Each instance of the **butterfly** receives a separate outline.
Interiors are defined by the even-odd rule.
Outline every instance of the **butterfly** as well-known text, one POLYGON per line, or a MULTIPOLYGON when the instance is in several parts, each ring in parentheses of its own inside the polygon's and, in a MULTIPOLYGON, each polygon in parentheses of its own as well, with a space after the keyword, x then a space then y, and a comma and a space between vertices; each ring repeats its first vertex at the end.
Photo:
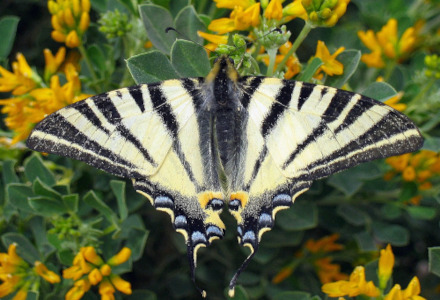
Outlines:
POLYGON ((156 209, 167 212, 176 230, 184 236, 187 247, 192 279, 194 283, 198 248, 211 245, 212 241, 223 237, 226 229, 219 215, 225 206, 238 222, 238 242, 251 250, 250 254, 232 278, 229 288, 231 297, 239 275, 257 251, 262 235, 273 227, 276 213, 291 206, 297 197, 309 189, 313 181, 368 161, 414 151, 422 147, 423 139, 415 124, 403 114, 380 102, 355 93, 315 84, 264 77, 240 76, 228 56, 219 56, 207 78, 185 78, 128 87, 94 96, 66 107, 50 115, 36 125, 27 141, 27 146, 31 149, 77 159, 114 175, 132 179, 135 190, 146 197, 156 209))

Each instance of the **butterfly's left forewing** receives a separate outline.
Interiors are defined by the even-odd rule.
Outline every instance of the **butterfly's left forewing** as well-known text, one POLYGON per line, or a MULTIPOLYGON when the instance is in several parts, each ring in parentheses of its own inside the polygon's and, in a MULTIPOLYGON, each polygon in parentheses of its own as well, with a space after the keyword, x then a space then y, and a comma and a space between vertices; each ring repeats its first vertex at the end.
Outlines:
POLYGON ((157 209, 168 213, 176 230, 184 235, 193 272, 196 264, 196 253, 198 248, 209 245, 213 239, 224 237, 224 226, 219 217, 223 204, 224 198, 218 178, 217 166, 213 151, 211 116, 199 112, 204 100, 201 96, 202 79, 183 79, 181 80, 170 80, 155 84, 134 86, 92 97, 64 108, 46 118, 35 127, 27 142, 29 148, 39 151, 62 155, 83 161, 93 166, 116 175, 131 178, 136 190, 146 196, 157 209))

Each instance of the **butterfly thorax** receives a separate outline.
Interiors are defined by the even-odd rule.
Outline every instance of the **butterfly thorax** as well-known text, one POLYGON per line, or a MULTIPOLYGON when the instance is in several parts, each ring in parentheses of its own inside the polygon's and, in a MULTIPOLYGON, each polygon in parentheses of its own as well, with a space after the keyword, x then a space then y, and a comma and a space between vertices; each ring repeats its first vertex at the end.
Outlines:
POLYGON ((214 129, 214 136, 221 171, 225 173, 228 179, 226 190, 234 189, 236 185, 241 183, 241 177, 240 166, 242 163, 245 147, 244 127, 247 122, 248 116, 240 101, 241 95, 238 81, 239 76, 230 59, 225 56, 221 56, 216 62, 212 70, 206 79, 206 84, 210 85, 210 89, 213 93, 207 99, 213 102, 208 106, 212 108, 212 112, 214 129))

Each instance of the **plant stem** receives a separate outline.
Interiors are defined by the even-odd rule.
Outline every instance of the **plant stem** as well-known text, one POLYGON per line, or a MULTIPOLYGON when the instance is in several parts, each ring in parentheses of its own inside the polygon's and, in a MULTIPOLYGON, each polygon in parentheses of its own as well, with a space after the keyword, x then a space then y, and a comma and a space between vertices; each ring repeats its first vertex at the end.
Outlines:
POLYGON ((268 68, 266 73, 266 77, 267 75, 269 77, 273 75, 274 65, 275 67, 276 54, 278 50, 279 49, 273 48, 266 50, 269 56, 269 63, 268 68))
POLYGON ((93 81, 91 85, 94 89, 96 93, 101 93, 101 89, 100 89, 99 85, 97 85, 98 78, 93 68, 93 66, 87 54, 87 52, 82 44, 78 47, 78 48, 81 54, 84 59, 87 66, 90 72, 93 81))
POLYGON ((284 57, 282 61, 278 64, 277 68, 274 73, 282 71, 289 57, 295 53, 299 46, 303 41, 306 37, 313 27, 310 23, 306 21, 304 26, 295 41, 292 46, 284 57))

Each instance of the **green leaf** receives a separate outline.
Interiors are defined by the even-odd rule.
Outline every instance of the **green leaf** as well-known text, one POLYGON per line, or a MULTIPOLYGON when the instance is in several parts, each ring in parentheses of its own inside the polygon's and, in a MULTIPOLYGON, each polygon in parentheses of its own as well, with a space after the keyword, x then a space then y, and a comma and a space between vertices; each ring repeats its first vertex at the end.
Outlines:
POLYGON ((128 212, 126 203, 125 190, 126 185, 124 181, 115 180, 111 180, 110 183, 111 188, 117 199, 117 202, 119 211, 119 215, 121 220, 125 220, 128 216, 128 212))
POLYGON ((16 162, 17 161, 8 159, 2 162, 2 175, 3 183, 6 185, 10 183, 15 183, 19 182, 19 179, 17 175, 16 176, 15 167, 16 162))
MULTIPOLYGON (((198 16, 193 6, 191 5, 182 9, 177 15, 174 22, 174 26, 182 33, 184 34, 183 38, 195 42, 202 44, 204 40, 197 33, 197 31, 205 31, 206 29, 204 24, 202 20, 198 16)), ((203 48, 199 46, 201 48, 206 52, 203 48)))
POLYGON ((141 258, 141 257, 144 252, 144 250, 149 233, 145 228, 144 224, 141 218, 138 214, 133 214, 124 220, 121 225, 122 231, 121 238, 127 239, 127 245, 132 251, 132 256, 133 261, 136 261, 141 258))
POLYGON ((320 66, 324 64, 323 63, 321 59, 317 57, 316 57, 312 60, 310 61, 304 71, 302 72, 297 80, 300 81, 308 82, 313 76, 320 66))
POLYGON ((28 180, 32 182, 38 178, 43 182, 49 186, 55 185, 55 178, 53 174, 50 170, 46 168, 39 154, 34 154, 28 158, 24 163, 24 168, 25 174, 28 180))
POLYGON ((177 40, 173 45, 171 52, 171 60, 172 64, 179 74, 183 77, 204 77, 208 74, 211 69, 208 56, 205 49, 194 43, 189 41, 181 40, 177 40))
POLYGON ((35 195, 43 196, 56 199, 61 200, 61 194, 56 191, 45 184, 39 179, 41 178, 38 178, 34 181, 33 186, 33 191, 35 195))
POLYGON ((366 252, 372 251, 376 251, 377 249, 376 244, 373 238, 370 233, 369 233, 365 231, 353 235, 361 251, 366 252))
POLYGON ((64 204, 70 212, 77 212, 78 210, 79 197, 78 194, 71 194, 67 195, 63 195, 62 197, 62 200, 64 204))
POLYGON ((286 292, 282 292, 276 295, 273 299, 276 300, 282 300, 286 299, 293 300, 309 300, 310 298, 310 294, 305 292, 302 292, 288 291, 286 292))
MULTIPOLYGON (((190 5, 190 0, 171 0, 169 4, 170 11, 173 16, 176 17, 181 10, 189 5, 190 5)), ((178 31, 179 30, 181 29, 177 27, 178 31)))
POLYGON ((156 294, 151 291, 147 290, 142 290, 136 289, 138 290, 134 290, 132 294, 123 298, 126 300, 157 300, 157 298, 156 294))
POLYGON ((429 263, 429 271, 434 274, 440 277, 440 247, 430 247, 429 249, 428 247, 429 263))
POLYGON ((399 199, 400 202, 406 202, 418 194, 418 188, 416 183, 414 182, 405 182, 403 185, 402 189, 400 190, 399 199))
POLYGON ((111 208, 104 203, 94 192, 95 191, 89 191, 83 198, 84 202, 98 211, 110 222, 118 228, 119 228, 117 216, 116 215, 111 208))
POLYGON ((232 300, 248 300, 249 298, 249 297, 245 289, 240 285, 239 285, 235 287, 234 296, 235 297, 229 297, 228 292, 229 291, 226 291, 226 295, 227 299, 232 300))
POLYGON ((1 236, 2 243, 6 247, 4 248, 8 248, 10 244, 15 243, 17 244, 17 249, 16 247, 17 254, 30 264, 33 264, 36 260, 40 260, 40 255, 38 251, 30 241, 23 235, 16 233, 9 232, 11 233, 6 233, 1 236))
POLYGON ((432 207, 412 206, 407 206, 406 209, 410 215, 412 217, 416 219, 427 220, 432 220, 436 215, 436 209, 432 207))
MULTIPOLYGON (((427 150, 429 150, 437 152, 440 147, 440 137, 434 137, 430 136, 432 137, 426 137, 422 149, 427 150)), ((440 116, 440 111, 439 114, 440 116)))
POLYGON ((157 5, 149 4, 144 4, 139 6, 139 9, 142 21, 147 32, 149 38, 155 47, 166 54, 170 52, 172 44, 176 38, 176 35, 174 31, 165 32, 166 28, 173 26, 173 19, 169 11, 162 7, 157 5))
POLYGON ((44 216, 49 217, 56 215, 61 215, 67 212, 68 212, 68 210, 61 201, 53 199, 48 197, 42 196, 36 196, 38 197, 33 197, 29 198, 29 201, 30 205, 34 210, 36 214, 44 216))
POLYGON ((9 203, 15 207, 21 210, 28 212, 33 212, 33 210, 30 206, 28 201, 28 197, 29 198, 34 196, 34 194, 31 187, 27 186, 26 184, 16 183, 11 183, 6 186, 6 198, 9 203))
POLYGON ((343 74, 338 76, 338 75, 327 78, 325 84, 333 87, 340 88, 347 82, 354 73, 358 67, 361 56, 361 52, 358 50, 344 50, 339 56, 338 54, 337 60, 343 64, 344 66, 343 74))
POLYGON ((374 161, 369 163, 366 163, 347 170, 343 172, 335 174, 330 177, 327 182, 332 186, 338 189, 344 193, 348 197, 354 195, 363 185, 365 180, 370 179, 378 178, 383 174, 374 161))
POLYGON ((361 92, 361 94, 367 97, 383 102, 397 94, 396 90, 390 85, 388 83, 382 82, 374 82, 371 84, 365 89, 361 92))
POLYGON ((381 207, 380 211, 383 218, 391 220, 395 219, 401 216, 402 215, 402 211, 400 207, 395 203, 387 203, 381 207))
POLYGON ((280 212, 277 217, 277 221, 281 228, 288 231, 303 230, 313 228, 317 226, 318 220, 317 208, 314 203, 298 202, 293 204, 291 208, 280 212))
POLYGON ((89 57, 91 62, 93 63, 97 70, 102 71, 106 70, 106 56, 102 50, 96 45, 91 45, 87 50, 87 54, 89 57))
POLYGON ((389 243, 395 246, 404 246, 408 244, 409 240, 409 233, 407 229, 399 225, 389 224, 381 222, 373 222, 372 225, 373 231, 377 239, 385 243, 389 243))
POLYGON ((349 223, 353 225, 358 226, 365 224, 368 218, 368 216, 366 213, 355 206, 347 204, 342 204, 344 205, 339 205, 337 208, 337 214, 341 216, 345 220, 349 223))
POLYGON ((168 59, 165 55, 158 51, 151 51, 149 52, 130 57, 127 61, 127 65, 132 76, 137 84, 146 83, 150 83, 157 82, 169 79, 179 78, 178 74, 173 67, 168 59))
POLYGON ((0 60, 4 60, 9 54, 12 48, 15 37, 16 32, 18 23, 19 22, 19 18, 15 16, 5 16, 0 19, 0 36, 2 37, 2 41, 0 44, 0 60))

